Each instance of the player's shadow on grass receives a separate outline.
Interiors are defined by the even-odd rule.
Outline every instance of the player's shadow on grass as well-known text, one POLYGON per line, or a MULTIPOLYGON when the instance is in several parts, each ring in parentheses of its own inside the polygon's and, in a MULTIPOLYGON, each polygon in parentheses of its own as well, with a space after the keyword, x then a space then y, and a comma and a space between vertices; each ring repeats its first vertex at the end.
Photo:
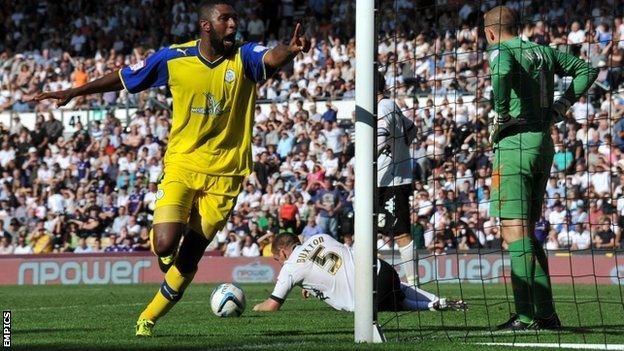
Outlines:
MULTIPOLYGON (((87 350, 92 351, 96 350, 101 351, 137 350, 151 351, 156 350, 170 350, 168 349, 195 351, 206 351, 208 348, 204 345, 183 345, 176 348, 164 346, 155 346, 151 343, 147 343, 143 345, 99 345, 69 344, 60 344, 60 343, 40 345, 31 345, 21 346, 14 343, 11 348, 11 350, 44 351, 83 351, 87 350)), ((225 347, 221 348, 221 350, 228 349, 225 347)))
POLYGON ((48 328, 26 329, 13 329, 12 332, 13 335, 20 335, 25 334, 23 335, 36 334, 55 333, 62 332, 72 332, 95 331, 107 329, 104 327, 98 328, 92 327, 88 328, 82 327, 74 327, 72 328, 48 328))

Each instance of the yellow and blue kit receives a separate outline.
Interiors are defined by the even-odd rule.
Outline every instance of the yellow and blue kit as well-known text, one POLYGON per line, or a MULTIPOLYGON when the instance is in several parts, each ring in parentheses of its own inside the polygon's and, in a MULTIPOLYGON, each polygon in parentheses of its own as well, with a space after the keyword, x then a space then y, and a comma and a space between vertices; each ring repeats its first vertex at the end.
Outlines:
POLYGON ((119 75, 126 91, 134 93, 153 87, 168 85, 173 99, 173 119, 167 149, 164 159, 164 176, 159 186, 153 223, 176 222, 189 223, 191 227, 209 237, 223 226, 240 190, 243 178, 250 173, 252 165, 251 142, 256 94, 256 83, 267 78, 267 72, 262 58, 269 49, 254 42, 241 44, 230 57, 222 57, 212 62, 202 56, 199 49, 200 40, 175 45, 159 50, 144 60, 120 70, 119 75), (191 208, 197 208, 199 216, 191 214, 191 208))

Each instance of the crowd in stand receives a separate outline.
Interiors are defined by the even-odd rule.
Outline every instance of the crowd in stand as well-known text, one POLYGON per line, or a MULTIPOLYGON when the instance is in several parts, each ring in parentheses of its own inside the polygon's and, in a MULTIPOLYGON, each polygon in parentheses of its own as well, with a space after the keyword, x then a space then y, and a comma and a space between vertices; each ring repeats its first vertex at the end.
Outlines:
MULTIPOLYGON (((111 71, 138 62, 162 46, 193 39, 197 28, 193 2, 180 0, 73 2, 29 1, 0 3, 0 86, 0 111, 38 112, 34 129, 24 128, 18 116, 0 130, 0 253, 115 252, 150 250, 148 234, 171 121, 167 88, 154 89, 135 95, 120 91, 74 99, 68 108, 107 109, 105 118, 67 132, 50 111, 53 102, 31 104, 26 98, 39 90, 55 90, 82 85, 111 71), (114 109, 129 106, 140 108, 127 125, 115 118, 114 109), (172 16, 159 15, 164 7, 172 16)), ((270 244, 274 234, 286 231, 305 238, 318 233, 329 233, 350 246, 353 241, 354 138, 352 120, 339 120, 331 99, 353 99, 355 71, 354 2, 318 0, 237 1, 242 36, 273 46, 278 38, 289 38, 295 19, 303 19, 307 35, 313 38, 313 50, 296 58, 293 65, 258 86, 259 98, 274 102, 268 112, 256 109, 253 145, 254 169, 239 197, 232 217, 210 247, 228 256, 270 255, 270 244), (320 114, 312 102, 327 100, 328 111, 320 114), (295 109, 281 103, 297 101, 295 109)), ((416 247, 434 252, 502 247, 496 219, 489 217, 492 151, 488 141, 487 120, 491 107, 486 46, 478 31, 479 13, 495 5, 495 0, 436 9, 407 1, 383 2, 378 60, 391 96, 419 130, 412 149, 415 182, 412 203, 412 232, 416 247)), ((523 14, 522 37, 574 53, 601 70, 596 84, 568 113, 568 119, 550 130, 556 150, 543 213, 535 232, 547 249, 612 249, 624 244, 620 229, 624 224, 624 102, 622 71, 624 28, 621 4, 607 0, 590 3, 566 0, 549 2, 506 1, 523 14)), ((389 249, 388 237, 379 236, 378 248, 389 249)), ((570 80, 557 79, 556 86, 564 88, 570 80)))

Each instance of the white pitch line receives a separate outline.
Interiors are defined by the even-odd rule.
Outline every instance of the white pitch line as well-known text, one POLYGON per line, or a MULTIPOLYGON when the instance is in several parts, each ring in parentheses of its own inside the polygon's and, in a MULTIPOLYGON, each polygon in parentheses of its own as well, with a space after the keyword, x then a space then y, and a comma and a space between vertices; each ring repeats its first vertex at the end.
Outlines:
MULTIPOLYGON (((440 335, 428 335, 427 338, 432 339, 447 339, 448 337, 461 339, 465 338, 466 339, 482 337, 487 337, 516 336, 521 336, 534 335, 545 336, 568 335, 574 334, 574 331, 568 330, 525 330, 521 331, 503 330, 481 331, 447 331, 440 335)), ((591 329, 591 326, 586 327, 591 329)), ((594 327, 600 327, 599 325, 594 327)), ((514 344, 518 346, 518 343, 514 344)))
POLYGON ((624 351, 624 344, 594 344, 572 343, 506 343, 484 342, 476 343, 477 345, 494 346, 519 347, 546 348, 563 348, 585 350, 609 350, 624 351))

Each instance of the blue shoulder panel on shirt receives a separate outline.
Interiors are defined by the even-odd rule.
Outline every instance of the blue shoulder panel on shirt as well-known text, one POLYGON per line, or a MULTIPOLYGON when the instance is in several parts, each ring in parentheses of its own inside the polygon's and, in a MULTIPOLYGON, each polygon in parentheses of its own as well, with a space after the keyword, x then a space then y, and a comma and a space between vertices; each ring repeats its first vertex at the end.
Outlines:
POLYGON ((249 79, 255 82, 259 82, 266 79, 266 69, 263 61, 263 57, 269 49, 255 42, 247 42, 240 47, 241 53, 241 59, 243 64, 245 76, 249 79))
POLYGON ((163 48, 141 61, 133 65, 122 68, 120 74, 125 88, 131 93, 136 93, 151 87, 165 86, 168 82, 169 74, 167 65, 167 61, 171 59, 185 56, 180 49, 163 48))

